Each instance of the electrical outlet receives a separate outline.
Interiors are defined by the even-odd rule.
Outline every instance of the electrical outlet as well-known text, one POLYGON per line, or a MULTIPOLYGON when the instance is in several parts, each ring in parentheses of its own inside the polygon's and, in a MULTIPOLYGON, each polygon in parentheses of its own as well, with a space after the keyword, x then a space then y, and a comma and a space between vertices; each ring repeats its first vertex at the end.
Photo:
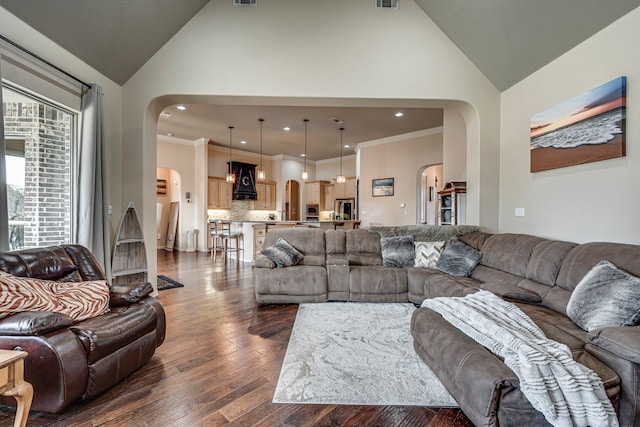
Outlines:
POLYGON ((112 215, 113 213, 113 209, 112 205, 109 205, 108 208, 108 215, 112 215))

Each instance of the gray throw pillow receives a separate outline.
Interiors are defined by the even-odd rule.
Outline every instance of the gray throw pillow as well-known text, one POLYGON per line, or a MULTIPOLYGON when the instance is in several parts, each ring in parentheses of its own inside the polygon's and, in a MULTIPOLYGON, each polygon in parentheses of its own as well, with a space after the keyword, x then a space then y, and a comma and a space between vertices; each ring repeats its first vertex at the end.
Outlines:
POLYGON ((380 239, 383 262, 383 266, 388 267, 398 267, 402 268, 407 267, 411 267, 414 265, 415 253, 413 237, 411 236, 395 236, 391 237, 384 237, 380 239))
POLYGON ((265 256, 275 263, 278 268, 281 268, 296 265, 304 258, 303 254, 290 244, 284 238, 278 238, 275 244, 262 250, 261 254, 265 256))
POLYGON ((455 276, 459 276, 463 277, 470 276, 473 271, 482 258, 482 253, 455 238, 448 240, 445 247, 436 263, 435 268, 448 274, 455 276))
POLYGON ((603 260, 594 266, 577 285, 570 298, 567 308, 567 315, 575 323, 584 330, 591 331, 595 329, 607 327, 632 326, 637 325, 640 320, 640 279, 618 268, 609 261, 603 260))

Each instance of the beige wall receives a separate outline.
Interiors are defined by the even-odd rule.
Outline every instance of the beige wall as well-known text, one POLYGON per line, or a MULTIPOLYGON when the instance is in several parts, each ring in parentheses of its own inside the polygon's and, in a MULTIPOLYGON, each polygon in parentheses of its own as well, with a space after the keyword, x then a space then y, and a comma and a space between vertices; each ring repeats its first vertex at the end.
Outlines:
POLYGON ((640 40, 640 9, 636 9, 564 55, 503 93, 502 97, 500 167, 500 232, 520 232, 577 242, 598 241, 614 241, 640 244, 640 233, 638 185, 640 181, 640 153, 637 142, 640 138, 640 111, 637 107, 637 101, 640 97, 640 58, 627 41, 640 40), (532 115, 622 75, 628 76, 627 98, 628 102, 626 127, 627 157, 535 173, 530 173, 529 133, 530 119, 532 115), (514 217, 514 210, 518 207, 525 208, 525 217, 514 217))
POLYGON ((391 138, 359 144, 357 148, 360 166, 360 183, 359 190, 360 194, 359 217, 362 222, 362 226, 375 225, 405 225, 418 223, 416 203, 421 174, 423 167, 442 163, 443 155, 443 144, 442 127, 430 130, 407 135, 402 138, 391 138), (394 178, 394 196, 372 197, 372 180, 378 178, 394 178))

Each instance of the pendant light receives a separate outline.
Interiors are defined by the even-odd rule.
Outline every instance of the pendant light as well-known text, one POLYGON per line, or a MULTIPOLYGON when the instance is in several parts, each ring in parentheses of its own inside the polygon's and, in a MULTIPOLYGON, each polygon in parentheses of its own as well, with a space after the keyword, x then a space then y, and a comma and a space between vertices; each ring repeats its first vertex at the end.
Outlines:
POLYGON ((260 167, 257 172, 257 180, 260 181, 265 181, 266 177, 265 170, 264 172, 263 165, 263 132, 262 134, 263 129, 263 125, 264 119, 260 118, 261 119, 258 119, 260 123, 260 167))
POLYGON ((309 120, 308 119, 304 119, 304 151, 304 168, 301 173, 301 179, 304 181, 308 180, 309 174, 308 175, 307 164, 307 125, 309 120))
POLYGON ((233 126, 229 126, 229 131, 230 135, 229 140, 229 163, 228 172, 226 176, 226 182, 231 184, 235 183, 235 175, 232 171, 232 131, 234 127, 233 126))
POLYGON ((342 170, 343 150, 343 132, 345 128, 341 127, 343 128, 340 128, 340 172, 338 176, 337 174, 336 181, 338 183, 345 183, 347 178, 343 175, 342 170))

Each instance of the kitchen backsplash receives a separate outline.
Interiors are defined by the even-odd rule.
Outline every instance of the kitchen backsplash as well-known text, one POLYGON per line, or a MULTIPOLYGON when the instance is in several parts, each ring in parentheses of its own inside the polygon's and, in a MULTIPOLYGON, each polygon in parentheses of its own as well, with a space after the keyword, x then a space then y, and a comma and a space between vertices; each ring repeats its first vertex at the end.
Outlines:
POLYGON ((281 215, 278 211, 258 210, 250 210, 251 203, 250 201, 236 200, 232 200, 232 210, 208 210, 208 220, 214 220, 219 219, 223 220, 242 221, 270 221, 270 214, 279 220, 281 215))

